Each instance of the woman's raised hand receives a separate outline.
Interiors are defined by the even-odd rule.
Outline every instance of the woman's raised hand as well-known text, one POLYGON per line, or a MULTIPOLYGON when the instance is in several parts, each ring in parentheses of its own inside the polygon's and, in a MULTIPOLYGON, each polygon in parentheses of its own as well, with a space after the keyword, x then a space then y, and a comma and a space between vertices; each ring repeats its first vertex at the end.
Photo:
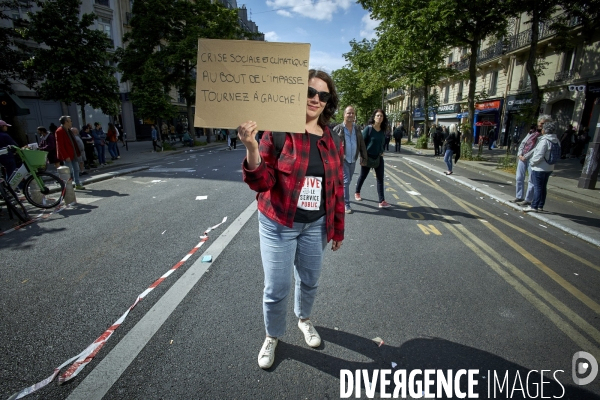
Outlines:
POLYGON ((238 133, 238 137, 246 147, 249 150, 253 150, 258 149, 258 143, 255 138, 257 133, 258 133, 257 124, 255 121, 246 121, 239 126, 237 130, 238 133))

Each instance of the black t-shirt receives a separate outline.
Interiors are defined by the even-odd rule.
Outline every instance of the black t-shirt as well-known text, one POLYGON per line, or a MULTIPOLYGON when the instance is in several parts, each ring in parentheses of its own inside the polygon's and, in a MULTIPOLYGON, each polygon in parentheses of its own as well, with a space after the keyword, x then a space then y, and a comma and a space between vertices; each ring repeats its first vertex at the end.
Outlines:
POLYGON ((309 160, 306 172, 304 184, 298 202, 298 207, 294 218, 294 222, 305 223, 310 223, 316 221, 326 213, 325 207, 324 190, 324 176, 325 172, 323 164, 317 144, 322 137, 314 134, 309 134, 310 142, 309 160))

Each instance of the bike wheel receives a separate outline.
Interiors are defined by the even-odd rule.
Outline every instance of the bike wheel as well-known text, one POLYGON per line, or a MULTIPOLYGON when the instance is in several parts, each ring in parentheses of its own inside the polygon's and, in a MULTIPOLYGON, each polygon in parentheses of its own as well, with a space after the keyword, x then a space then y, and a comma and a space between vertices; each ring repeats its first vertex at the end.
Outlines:
POLYGON ((10 214, 14 214, 23 222, 29 221, 30 218, 25 208, 21 202, 12 188, 3 180, 0 184, 0 195, 4 198, 5 202, 10 214))
POLYGON ((44 172, 38 172, 37 175, 44 185, 41 189, 38 184, 38 183, 33 176, 29 176, 25 182, 24 187, 24 194, 29 203, 36 207, 46 209, 56 207, 63 199, 65 184, 60 178, 50 173, 44 172))

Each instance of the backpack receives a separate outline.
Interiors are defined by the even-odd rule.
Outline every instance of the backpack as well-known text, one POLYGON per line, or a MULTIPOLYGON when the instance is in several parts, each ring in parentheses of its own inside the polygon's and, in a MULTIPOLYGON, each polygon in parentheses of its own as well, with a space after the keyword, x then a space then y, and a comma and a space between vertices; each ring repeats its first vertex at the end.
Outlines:
MULTIPOLYGON (((273 143, 276 151, 277 158, 279 158, 285 143, 285 139, 286 133, 284 132, 272 132, 273 139, 273 143)), ((336 149, 339 149, 341 139, 340 139, 339 135, 335 134, 330 130, 331 135, 333 139, 336 149)))
POLYGON ((550 155, 549 159, 544 158, 545 161, 550 165, 557 163, 561 156, 561 148, 559 143, 557 142, 552 142, 550 150, 550 155))

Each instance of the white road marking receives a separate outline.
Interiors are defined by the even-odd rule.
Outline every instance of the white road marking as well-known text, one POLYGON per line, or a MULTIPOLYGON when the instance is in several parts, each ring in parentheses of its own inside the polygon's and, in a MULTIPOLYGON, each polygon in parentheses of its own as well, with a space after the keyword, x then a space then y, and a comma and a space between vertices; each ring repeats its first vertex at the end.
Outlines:
POLYGON ((170 288, 144 316, 83 381, 78 385, 67 399, 72 400, 101 400, 162 325, 212 264, 202 263, 203 255, 211 254, 214 262, 251 217, 257 209, 257 202, 253 201, 230 225, 197 260, 170 288))

